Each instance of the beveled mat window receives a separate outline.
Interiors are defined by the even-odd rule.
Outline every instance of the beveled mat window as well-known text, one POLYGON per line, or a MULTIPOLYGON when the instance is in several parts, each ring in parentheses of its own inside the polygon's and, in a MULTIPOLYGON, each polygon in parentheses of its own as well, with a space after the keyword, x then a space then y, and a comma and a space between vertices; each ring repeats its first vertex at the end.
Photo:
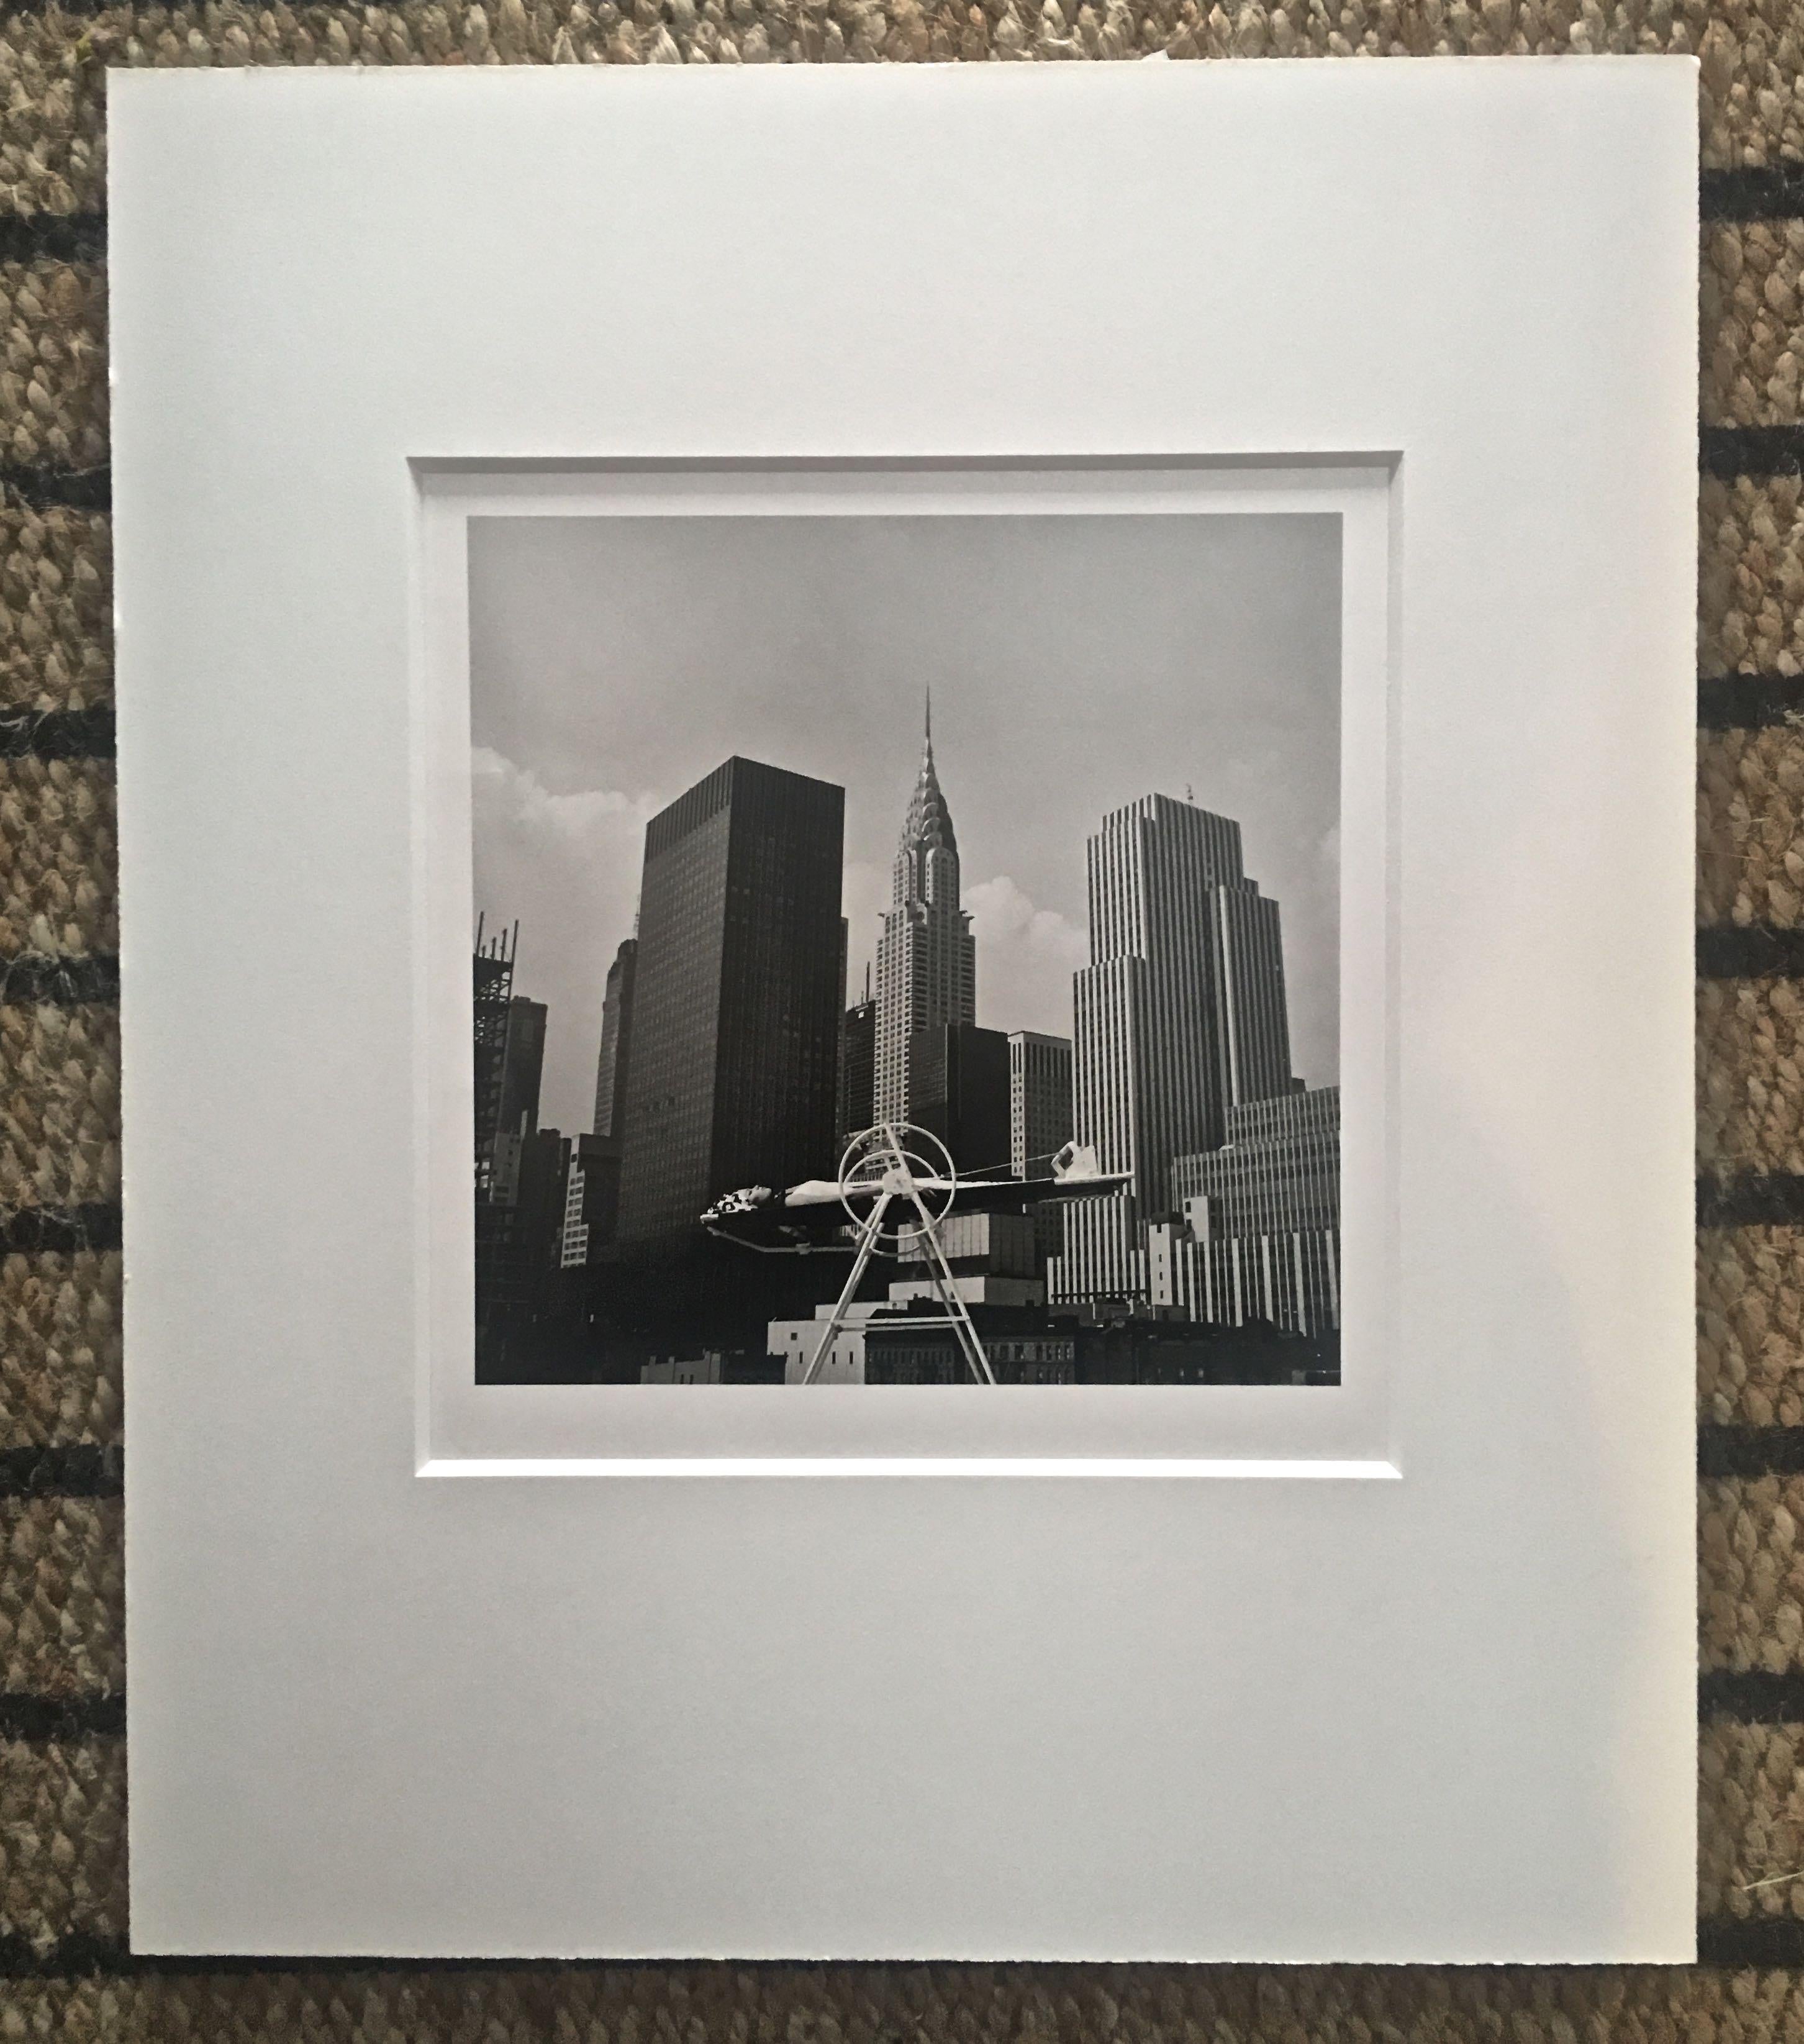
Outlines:
MULTIPOLYGON (((426 955, 424 1143, 428 1146, 428 1320, 422 1332, 420 1470, 428 1476, 921 1474, 1394 1479, 1398 1442, 1408 1434, 1389 1410, 1399 1304, 1394 1043, 1398 1011, 1397 741, 1403 724, 1391 650, 1402 500, 1394 455, 1359 449, 1322 460, 1163 457, 903 461, 556 463, 415 461, 421 632, 412 675, 425 772, 415 921, 426 955), (1341 1383, 1299 1401, 1292 1385, 1189 1386, 1012 1386, 1006 1400, 973 1401, 956 1387, 886 1387, 879 1399, 773 1397, 764 1387, 734 1386, 701 1398, 646 1400, 638 1384, 497 1385, 478 1381, 472 1362, 469 934, 477 921, 471 889, 470 529, 477 520, 1181 520, 1332 519, 1339 581, 1338 901, 1345 935, 1338 952, 1345 1289, 1341 1383)), ((1073 864, 1084 855, 1073 816, 1073 864)))

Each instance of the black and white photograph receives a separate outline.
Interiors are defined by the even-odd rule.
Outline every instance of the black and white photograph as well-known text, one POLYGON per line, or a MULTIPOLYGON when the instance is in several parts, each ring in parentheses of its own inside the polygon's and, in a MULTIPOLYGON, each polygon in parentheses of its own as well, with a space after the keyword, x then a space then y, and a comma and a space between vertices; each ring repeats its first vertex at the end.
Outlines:
POLYGON ((1327 514, 1207 514, 482 517, 468 525, 474 927, 473 930, 476 1381, 684 1386, 1337 1385, 1340 1380, 1339 823, 1341 521, 1327 514))

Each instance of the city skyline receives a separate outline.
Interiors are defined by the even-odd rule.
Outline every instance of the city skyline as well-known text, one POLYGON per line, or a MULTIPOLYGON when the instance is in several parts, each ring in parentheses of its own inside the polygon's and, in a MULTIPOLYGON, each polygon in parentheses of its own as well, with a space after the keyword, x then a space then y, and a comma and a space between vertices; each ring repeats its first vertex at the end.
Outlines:
POLYGON ((1280 908, 1244 870, 1238 822, 1156 793, 1105 815, 1086 840, 1090 963, 1073 975, 1073 1037, 985 1028, 973 1020, 976 958, 960 892, 956 828, 936 776, 929 717, 915 786, 900 834, 879 959, 879 993, 849 1005, 841 890, 845 790, 735 754, 645 826, 639 915, 608 966, 597 1054, 593 1132, 566 1135, 539 1121, 547 1005, 512 991, 518 924, 474 946, 478 1358, 482 1381, 525 1370, 631 1370, 647 1385, 1338 1381, 1339 1093, 1308 1086, 1292 1071, 1280 908), (852 1128, 875 1120, 850 1155, 881 1140, 946 1158, 966 1212, 889 1246, 902 1269, 888 1281, 860 1248, 836 1302, 796 1317, 807 1278, 788 1258, 843 1236, 849 1185, 835 1156, 852 1128), (770 1211, 762 1242, 742 1232, 747 1218, 770 1211), (787 1264, 756 1276, 749 1251, 787 1264))
POLYGON ((901 824, 919 770, 923 696, 931 685, 937 777, 955 819, 962 898, 977 946, 976 1020, 986 1028, 1069 1035, 1072 973, 1088 962, 1082 840, 1104 810, 1155 788, 1238 816, 1246 835, 1248 864, 1284 902, 1298 1068, 1315 1083, 1337 1075, 1338 558, 1333 521, 1248 519, 516 521, 475 522, 471 547, 477 868, 481 904, 522 922, 516 986, 549 1005, 544 1118, 565 1129, 592 1126, 601 1008, 610 962, 631 935, 644 824, 710 764, 736 751, 845 787, 848 999, 876 962, 901 824))
POLYGON ((605 559, 547 521, 471 530, 475 905, 507 938, 475 949, 478 1381, 631 1381, 648 1385, 1287 1383, 1338 1381, 1338 551, 1331 528, 1282 518, 1005 519, 615 521, 605 559), (927 1170, 937 1219, 892 1152, 899 1129, 927 1170), (696 574, 680 606, 667 580, 688 550, 696 574), (606 659, 569 663, 602 633, 606 659))

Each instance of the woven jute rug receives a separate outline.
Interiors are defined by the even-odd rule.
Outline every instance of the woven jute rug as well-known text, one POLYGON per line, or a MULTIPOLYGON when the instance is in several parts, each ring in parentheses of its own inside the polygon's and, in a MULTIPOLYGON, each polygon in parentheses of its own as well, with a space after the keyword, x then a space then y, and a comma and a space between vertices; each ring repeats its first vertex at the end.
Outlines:
POLYGON ((418 2039, 871 2044, 919 2038, 1270 2040, 1804 2040, 1804 2, 1327 0, 1203 9, 1195 1, 619 0, 367 6, 40 6, 0 3, 0 2038, 418 2039), (1507 52, 1691 52, 1701 55, 1703 194, 1700 487, 1698 1012, 1701 1965, 1679 1969, 597 1966, 389 1968, 134 1961, 127 1946, 122 1595, 116 891, 112 760, 103 117, 108 67, 218 64, 1111 60, 1158 52, 1199 60, 1507 52))

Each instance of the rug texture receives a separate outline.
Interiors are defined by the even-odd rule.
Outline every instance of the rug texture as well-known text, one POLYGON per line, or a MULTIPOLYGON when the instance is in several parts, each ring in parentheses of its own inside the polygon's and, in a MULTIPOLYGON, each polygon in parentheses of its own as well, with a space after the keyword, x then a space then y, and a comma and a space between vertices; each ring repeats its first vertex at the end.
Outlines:
POLYGON ((1357 2041, 1799 2044, 1804 2038, 1804 0, 1300 0, 1292 6, 1120 0, 497 0, 497 5, 48 6, 0 0, 0 2038, 469 2040, 467 2044, 903 2044, 903 2040, 1357 2041), (1700 56, 1703 190, 1698 645, 1699 1963, 1679 1969, 598 1966, 388 1968, 134 1961, 127 1945, 122 1596, 117 926, 109 626, 104 108, 109 67, 211 64, 1103 61, 1161 53, 1204 61, 1505 52, 1692 52, 1700 56))

